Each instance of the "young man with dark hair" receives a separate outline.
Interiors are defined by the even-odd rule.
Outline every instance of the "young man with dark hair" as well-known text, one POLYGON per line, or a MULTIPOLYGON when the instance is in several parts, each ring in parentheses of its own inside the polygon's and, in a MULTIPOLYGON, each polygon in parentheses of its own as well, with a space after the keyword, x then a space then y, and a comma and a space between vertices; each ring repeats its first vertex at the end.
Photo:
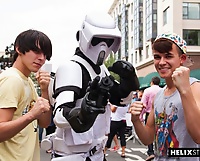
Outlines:
POLYGON ((47 127, 50 123, 51 117, 51 111, 48 99, 49 98, 48 91, 48 87, 50 79, 50 75, 48 72, 40 71, 39 70, 46 60, 50 60, 52 53, 52 45, 50 39, 43 33, 39 31, 35 30, 28 30, 19 34, 16 39, 14 45, 14 62, 12 67, 7 69, 0 74, 0 134, 0 161, 40 161, 39 151, 40 153, 39 145, 38 130, 38 125, 43 128, 47 127), (33 83, 29 76, 33 72, 37 73, 36 77, 40 86, 41 92, 41 97, 38 96, 33 83))

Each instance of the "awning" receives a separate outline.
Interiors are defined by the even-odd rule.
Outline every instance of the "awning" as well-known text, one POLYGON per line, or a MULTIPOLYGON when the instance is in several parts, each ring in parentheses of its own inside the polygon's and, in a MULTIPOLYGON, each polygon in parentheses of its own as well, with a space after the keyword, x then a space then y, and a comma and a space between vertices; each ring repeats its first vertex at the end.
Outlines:
POLYGON ((192 77, 196 78, 200 80, 200 69, 193 69, 195 70, 191 70, 190 73, 190 77, 192 77))
POLYGON ((152 78, 156 76, 160 78, 160 84, 159 84, 162 88, 165 84, 165 80, 161 78, 157 72, 154 72, 150 73, 144 77, 143 78, 140 84, 140 89, 144 89, 148 87, 150 87, 150 83, 152 78))
POLYGON ((142 81, 144 77, 138 77, 139 83, 141 86, 142 82, 142 81))

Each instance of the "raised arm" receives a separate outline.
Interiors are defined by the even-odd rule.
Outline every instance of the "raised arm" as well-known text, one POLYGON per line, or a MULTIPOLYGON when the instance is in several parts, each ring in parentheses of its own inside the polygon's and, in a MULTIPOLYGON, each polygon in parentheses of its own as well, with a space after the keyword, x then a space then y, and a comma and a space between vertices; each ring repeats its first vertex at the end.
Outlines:
POLYGON ((129 111, 132 115, 132 117, 131 119, 135 129, 137 135, 144 145, 149 145, 153 142, 155 133, 154 115, 154 111, 153 107, 148 118, 146 125, 145 125, 140 121, 139 117, 143 108, 144 108, 143 103, 140 101, 136 101, 130 105, 129 111))

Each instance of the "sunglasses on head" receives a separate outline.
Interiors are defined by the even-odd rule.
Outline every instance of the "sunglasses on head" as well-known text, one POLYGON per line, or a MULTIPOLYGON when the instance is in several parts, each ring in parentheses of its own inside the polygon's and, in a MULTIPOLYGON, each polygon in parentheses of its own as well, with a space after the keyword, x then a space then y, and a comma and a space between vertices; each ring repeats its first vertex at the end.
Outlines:
POLYGON ((113 43, 114 41, 114 39, 110 38, 111 39, 105 38, 103 38, 93 37, 91 42, 92 46, 96 46, 98 44, 102 42, 105 42, 109 48, 113 43))

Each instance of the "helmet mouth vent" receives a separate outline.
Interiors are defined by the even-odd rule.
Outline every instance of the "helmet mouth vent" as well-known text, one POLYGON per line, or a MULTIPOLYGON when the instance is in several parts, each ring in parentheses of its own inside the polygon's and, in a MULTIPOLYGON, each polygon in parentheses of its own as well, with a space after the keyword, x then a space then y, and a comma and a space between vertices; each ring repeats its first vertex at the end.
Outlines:
POLYGON ((99 56, 97 60, 97 65, 102 65, 104 61, 104 59, 106 54, 104 50, 102 50, 101 52, 100 50, 99 56))

